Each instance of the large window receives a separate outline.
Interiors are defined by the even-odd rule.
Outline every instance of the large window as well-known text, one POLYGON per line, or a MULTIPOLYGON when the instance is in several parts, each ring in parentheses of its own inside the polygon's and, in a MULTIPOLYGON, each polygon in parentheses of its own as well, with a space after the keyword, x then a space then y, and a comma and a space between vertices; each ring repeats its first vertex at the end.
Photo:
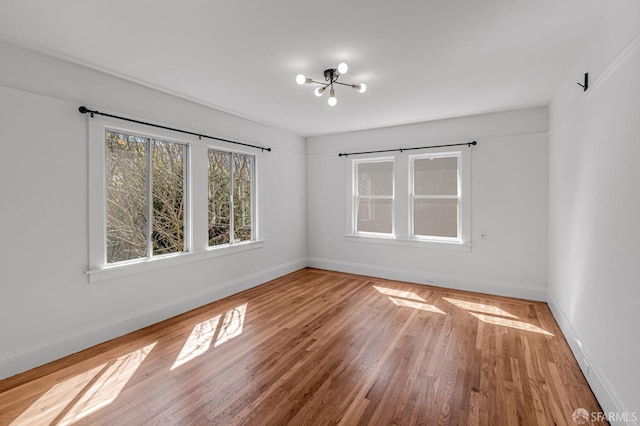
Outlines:
POLYGON ((415 155, 408 155, 402 152, 383 158, 354 159, 350 161, 351 187, 348 193, 348 220, 346 237, 347 241, 466 251, 471 250, 470 233, 470 172, 471 162, 469 149, 462 149, 454 152, 442 150, 415 155))
POLYGON ((460 204, 459 153, 449 154, 441 154, 414 156, 410 157, 411 188, 410 193, 411 233, 412 237, 421 238, 452 240, 460 240, 460 204))
POLYGON ((255 240, 254 218, 255 214, 254 189, 255 159, 253 155, 209 149, 208 154, 208 175, 209 201, 208 216, 209 222, 208 231, 209 247, 255 240))
POLYGON ((375 234, 393 234, 394 171, 394 164, 393 159, 386 158, 358 161, 354 162, 354 189, 355 229, 356 233, 375 234))
POLYGON ((187 145, 113 130, 105 130, 106 152, 106 263, 110 264, 185 251, 185 213, 186 203, 185 190, 187 145))
POLYGON ((98 282, 217 257, 230 255, 262 248, 264 243, 260 239, 260 224, 256 175, 260 154, 243 153, 212 146, 198 138, 194 138, 163 129, 152 129, 142 124, 128 123, 124 128, 119 120, 96 118, 89 121, 89 267, 87 272, 90 282, 98 282))

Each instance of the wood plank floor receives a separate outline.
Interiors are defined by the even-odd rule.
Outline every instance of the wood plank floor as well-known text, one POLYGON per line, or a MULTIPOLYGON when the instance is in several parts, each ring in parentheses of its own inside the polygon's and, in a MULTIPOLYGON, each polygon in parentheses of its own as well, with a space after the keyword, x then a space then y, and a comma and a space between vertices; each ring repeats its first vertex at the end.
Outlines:
POLYGON ((0 425, 80 424, 103 425, 181 424, 190 425, 321 425, 330 424, 415 425, 573 425, 572 414, 580 406, 589 412, 601 411, 546 304, 305 268, 271 282, 0 382, 0 425))

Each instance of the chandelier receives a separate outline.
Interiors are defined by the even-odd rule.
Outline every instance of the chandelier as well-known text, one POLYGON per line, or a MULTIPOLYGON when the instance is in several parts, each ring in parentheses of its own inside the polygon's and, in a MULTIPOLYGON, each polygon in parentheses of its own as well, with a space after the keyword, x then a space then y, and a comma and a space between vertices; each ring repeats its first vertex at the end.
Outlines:
POLYGON ((300 85, 309 84, 313 83, 322 86, 315 89, 314 94, 319 97, 323 95, 327 88, 330 88, 330 96, 327 103, 331 106, 335 106, 337 103, 337 99, 335 96, 334 84, 339 85, 349 86, 361 93, 365 92, 367 88, 365 84, 349 84, 338 81, 339 77, 347 73, 348 69, 348 65, 344 62, 339 64, 337 68, 332 68, 324 70, 324 76, 325 82, 316 81, 302 74, 298 74, 295 81, 300 85))

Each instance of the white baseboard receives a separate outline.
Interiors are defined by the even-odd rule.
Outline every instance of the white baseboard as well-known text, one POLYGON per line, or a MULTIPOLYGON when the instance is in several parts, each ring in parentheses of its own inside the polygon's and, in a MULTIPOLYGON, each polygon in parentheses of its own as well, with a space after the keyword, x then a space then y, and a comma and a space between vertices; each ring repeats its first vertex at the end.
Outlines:
POLYGON ((44 340, 0 354, 0 380, 69 355, 109 340, 140 329, 212 302, 259 285, 307 266, 307 258, 301 258, 223 283, 199 292, 189 294, 177 300, 152 306, 100 323, 80 328, 76 330, 44 340))
MULTIPOLYGON (((600 368, 594 358, 590 354, 588 348, 583 345, 582 340, 566 315, 565 315, 549 295, 547 303, 568 343, 584 375, 599 403, 604 413, 630 413, 621 400, 617 393, 600 368), (588 359, 589 365, 585 364, 588 359)), ((632 422, 616 421, 614 419, 610 421, 610 425, 638 425, 638 422, 632 422)))
POLYGON ((542 286, 535 286, 519 283, 494 280, 459 275, 443 274, 413 269, 394 268, 378 265, 355 263, 323 258, 308 258, 308 266, 316 268, 376 277, 381 278, 435 286, 517 298, 546 302, 547 298, 546 287, 542 286), (433 283, 426 283, 426 275, 433 278, 433 283))

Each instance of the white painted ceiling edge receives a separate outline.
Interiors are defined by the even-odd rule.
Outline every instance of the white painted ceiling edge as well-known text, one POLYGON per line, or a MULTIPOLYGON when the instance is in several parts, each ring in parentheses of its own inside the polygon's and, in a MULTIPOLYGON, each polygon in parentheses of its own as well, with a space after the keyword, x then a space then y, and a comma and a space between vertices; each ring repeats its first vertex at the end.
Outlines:
POLYGON ((45 1, 4 0, 0 5, 0 40, 82 65, 304 137, 435 120, 482 113, 548 105, 559 85, 598 33, 602 15, 609 3, 596 0, 456 0, 408 0, 400 2, 353 0, 346 2, 329 0, 321 4, 289 0, 230 2, 149 0, 96 2, 79 0, 45 1), (297 86, 295 76, 300 73, 321 81, 323 70, 344 61, 351 67, 343 80, 368 84, 365 95, 343 86, 336 87, 337 106, 331 108, 324 97, 314 97, 312 85, 297 86))

